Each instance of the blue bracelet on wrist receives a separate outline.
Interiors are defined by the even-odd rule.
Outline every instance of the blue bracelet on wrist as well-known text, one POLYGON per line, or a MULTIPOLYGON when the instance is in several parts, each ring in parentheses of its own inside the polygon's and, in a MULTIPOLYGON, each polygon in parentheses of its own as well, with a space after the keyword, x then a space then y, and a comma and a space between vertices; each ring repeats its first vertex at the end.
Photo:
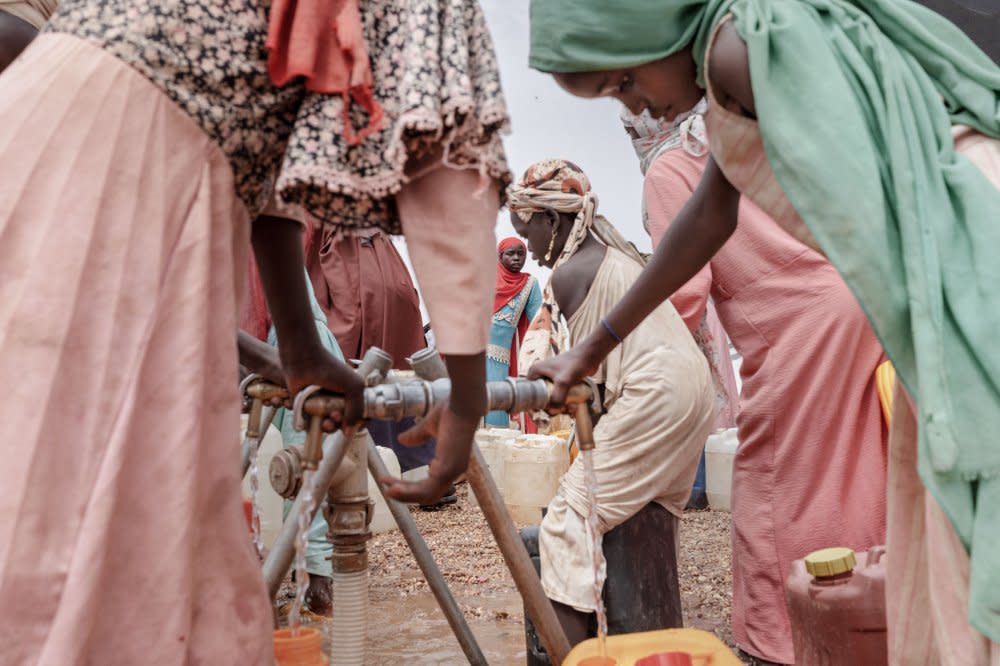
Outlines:
POLYGON ((605 329, 617 343, 622 344, 622 339, 614 330, 606 319, 602 319, 601 323, 605 329))

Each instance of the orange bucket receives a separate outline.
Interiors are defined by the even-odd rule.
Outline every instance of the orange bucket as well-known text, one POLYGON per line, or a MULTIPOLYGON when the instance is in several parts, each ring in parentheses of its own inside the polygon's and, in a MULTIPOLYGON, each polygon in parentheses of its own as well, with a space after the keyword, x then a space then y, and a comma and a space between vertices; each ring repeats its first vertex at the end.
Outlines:
POLYGON ((253 508, 252 503, 250 499, 244 498, 243 501, 243 508, 248 527, 252 534, 253 530, 253 508))
POLYGON ((301 626, 293 636, 293 629, 280 629, 273 632, 274 653, 278 666, 329 666, 329 660, 323 655, 321 645, 322 639, 319 629, 301 626))

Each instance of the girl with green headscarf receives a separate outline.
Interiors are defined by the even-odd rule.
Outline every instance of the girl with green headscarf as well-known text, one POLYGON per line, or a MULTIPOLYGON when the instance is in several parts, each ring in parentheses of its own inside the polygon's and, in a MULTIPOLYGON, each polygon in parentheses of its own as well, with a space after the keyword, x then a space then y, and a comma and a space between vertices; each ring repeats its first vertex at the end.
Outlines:
POLYGON ((646 272, 607 319, 614 336, 603 326, 563 357, 537 366, 532 373, 556 379, 556 397, 597 363, 654 308, 700 269, 733 232, 740 195, 748 196, 792 234, 824 252, 851 287, 916 404, 919 439, 915 466, 930 497, 921 496, 918 509, 927 512, 910 520, 915 504, 895 493, 912 472, 904 463, 914 442, 904 438, 908 400, 897 400, 890 468, 889 591, 890 651, 895 662, 932 649, 961 664, 981 661, 992 647, 966 627, 949 627, 942 581, 932 565, 941 542, 900 526, 930 523, 939 504, 970 560, 948 583, 960 581, 972 626, 994 641, 1000 641, 1000 495, 1000 351, 993 339, 1000 327, 1000 265, 995 256, 1000 244, 1000 69, 953 25, 909 0, 635 0, 611 3, 600 0, 532 0, 530 66, 552 74, 570 92, 583 97, 616 96, 636 114, 644 109, 667 120, 693 107, 707 89, 711 101, 707 121, 712 156, 701 185, 664 238, 646 272), (912 554, 908 541, 919 541, 926 552, 912 554), (969 637, 956 652, 955 630, 969 637), (920 617, 901 618, 911 607, 920 617), (932 603, 930 613, 913 600, 932 603), (924 583, 913 580, 922 565, 924 583), (896 630, 908 625, 912 636, 896 630))

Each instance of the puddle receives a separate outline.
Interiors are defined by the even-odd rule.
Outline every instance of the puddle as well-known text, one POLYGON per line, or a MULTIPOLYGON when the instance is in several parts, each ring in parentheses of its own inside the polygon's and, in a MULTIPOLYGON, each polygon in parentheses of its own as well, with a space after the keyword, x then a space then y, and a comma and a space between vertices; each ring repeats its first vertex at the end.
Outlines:
MULTIPOLYGON (((367 629, 365 664, 380 665, 407 663, 452 665, 468 663, 435 599, 427 589, 404 596, 384 595, 378 590, 371 590, 367 629)), ((520 666, 525 663, 526 652, 524 638, 523 613, 520 596, 514 592, 485 596, 453 589, 457 601, 490 666, 520 666)), ((330 655, 331 622, 321 622, 324 654, 330 655)), ((303 626, 318 626, 312 622, 304 622, 303 626)))
MULTIPOLYGON (((433 595, 428 591, 421 591, 405 597, 375 602, 370 608, 366 663, 376 664, 403 663, 438 664, 461 664, 467 661, 433 595)), ((463 594, 452 590, 482 651, 491 666, 520 665, 525 663, 523 612, 520 597, 515 593, 488 597, 463 594), (475 609, 474 613, 467 612, 470 607, 475 609)))

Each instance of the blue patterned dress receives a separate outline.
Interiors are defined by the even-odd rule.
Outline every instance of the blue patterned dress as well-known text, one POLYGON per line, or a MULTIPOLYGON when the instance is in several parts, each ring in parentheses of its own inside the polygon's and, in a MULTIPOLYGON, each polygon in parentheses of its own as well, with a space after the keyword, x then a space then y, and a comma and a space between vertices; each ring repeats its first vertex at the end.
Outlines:
MULTIPOLYGON (((532 275, 518 294, 493 315, 489 344, 487 348, 487 381, 501 381, 508 377, 510 372, 510 356, 520 347, 520 339, 514 344, 518 324, 524 316, 529 322, 533 319, 542 303, 542 295, 537 280, 532 275)), ((497 427, 507 427, 509 423, 509 415, 501 411, 496 411, 488 413, 485 420, 487 425, 497 427)))

